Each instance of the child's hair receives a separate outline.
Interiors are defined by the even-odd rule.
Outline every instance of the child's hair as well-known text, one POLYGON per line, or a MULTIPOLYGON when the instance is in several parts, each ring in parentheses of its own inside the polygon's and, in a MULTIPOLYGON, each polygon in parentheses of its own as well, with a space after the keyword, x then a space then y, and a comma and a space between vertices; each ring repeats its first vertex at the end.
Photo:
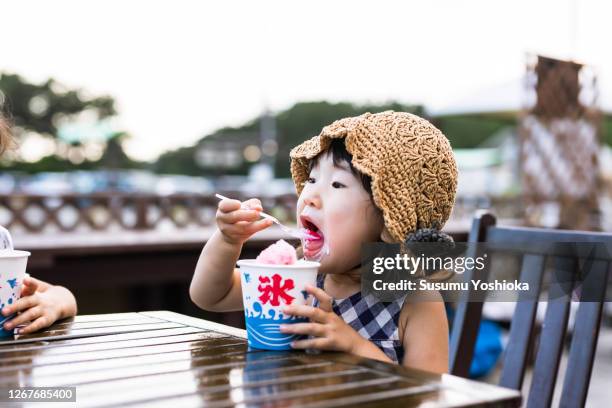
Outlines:
POLYGON ((368 176, 358 171, 352 164, 352 155, 348 152, 342 139, 336 139, 332 140, 328 149, 324 151, 309 161, 308 166, 308 171, 310 172, 324 154, 330 154, 334 165, 338 166, 340 163, 344 162, 348 163, 350 170, 361 182, 363 187, 369 195, 373 203, 373 199, 371 183, 371 177, 368 176))
POLYGON ((14 143, 9 122, 3 115, 0 110, 0 155, 10 148, 13 147, 14 143))

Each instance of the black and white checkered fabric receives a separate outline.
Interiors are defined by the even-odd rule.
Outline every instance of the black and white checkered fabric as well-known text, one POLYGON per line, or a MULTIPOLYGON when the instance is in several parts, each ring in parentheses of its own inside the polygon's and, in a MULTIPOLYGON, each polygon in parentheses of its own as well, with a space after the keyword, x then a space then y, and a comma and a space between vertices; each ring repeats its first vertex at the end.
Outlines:
MULTIPOLYGON (((332 300, 333 311, 363 337, 374 343, 378 347, 392 360, 401 364, 404 353, 403 345, 398 332, 399 317, 405 296, 393 302, 382 302, 372 295, 362 296, 360 291, 347 298, 332 300)), ((317 275, 317 286, 323 289, 324 275, 317 275)), ((317 306, 318 302, 315 297, 313 306, 317 306)))

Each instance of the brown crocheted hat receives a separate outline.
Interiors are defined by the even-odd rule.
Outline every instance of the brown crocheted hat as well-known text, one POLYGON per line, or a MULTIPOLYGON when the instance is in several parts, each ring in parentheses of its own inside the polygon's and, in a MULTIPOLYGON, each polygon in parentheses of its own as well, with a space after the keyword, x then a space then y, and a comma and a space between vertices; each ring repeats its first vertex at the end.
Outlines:
POLYGON ((382 211, 386 227, 396 243, 404 241, 408 234, 418 229, 436 226, 441 229, 449 217, 454 203, 458 173, 453 153, 449 142, 443 133, 426 120, 409 113, 388 111, 375 114, 368 113, 355 117, 341 119, 323 128, 320 134, 293 148, 290 153, 292 177, 299 196, 309 175, 308 166, 309 161, 328 148, 333 138, 344 138, 347 151, 352 155, 352 165, 361 172, 371 177, 374 203, 382 211))

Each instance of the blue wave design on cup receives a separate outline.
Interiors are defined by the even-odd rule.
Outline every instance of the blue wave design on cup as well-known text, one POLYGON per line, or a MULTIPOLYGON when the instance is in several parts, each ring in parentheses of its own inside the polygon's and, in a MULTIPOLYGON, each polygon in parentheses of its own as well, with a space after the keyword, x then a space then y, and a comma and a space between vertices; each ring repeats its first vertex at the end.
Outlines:
POLYGON ((265 313, 262 306, 259 302, 254 302, 250 310, 245 309, 245 318, 247 330, 247 335, 248 345, 254 348, 270 350, 292 350, 291 342, 304 338, 307 336, 293 334, 281 333, 279 326, 282 324, 289 324, 301 322, 307 322, 308 318, 289 316, 285 318, 281 312, 277 314, 275 310, 269 310, 265 313))
POLYGON ((282 324, 289 324, 301 322, 307 322, 308 318, 296 318, 270 319, 262 317, 245 316, 247 331, 247 335, 248 345, 254 348, 270 350, 292 350, 291 342, 306 337, 302 335, 289 334, 280 332, 279 327, 282 324))

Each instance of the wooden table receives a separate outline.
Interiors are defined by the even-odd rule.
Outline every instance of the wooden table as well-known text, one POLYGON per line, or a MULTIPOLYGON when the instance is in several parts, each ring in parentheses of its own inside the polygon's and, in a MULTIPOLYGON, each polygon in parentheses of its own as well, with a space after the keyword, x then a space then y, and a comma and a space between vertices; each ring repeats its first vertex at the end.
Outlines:
MULTIPOLYGON (((341 353, 272 352, 248 349, 245 331, 167 311, 80 316, 57 323, 43 332, 0 342, 0 389, 30 386, 76 386, 76 405, 85 407, 121 405, 155 407, 184 407, 201 406, 222 407, 238 405, 277 407, 295 406, 324 407, 358 406, 363 407, 425 406, 429 407, 470 406, 518 406, 521 400, 519 392, 447 375, 435 375, 341 353)), ((37 401, 22 406, 42 406, 37 401)), ((53 403, 53 407, 74 404, 53 403)))

